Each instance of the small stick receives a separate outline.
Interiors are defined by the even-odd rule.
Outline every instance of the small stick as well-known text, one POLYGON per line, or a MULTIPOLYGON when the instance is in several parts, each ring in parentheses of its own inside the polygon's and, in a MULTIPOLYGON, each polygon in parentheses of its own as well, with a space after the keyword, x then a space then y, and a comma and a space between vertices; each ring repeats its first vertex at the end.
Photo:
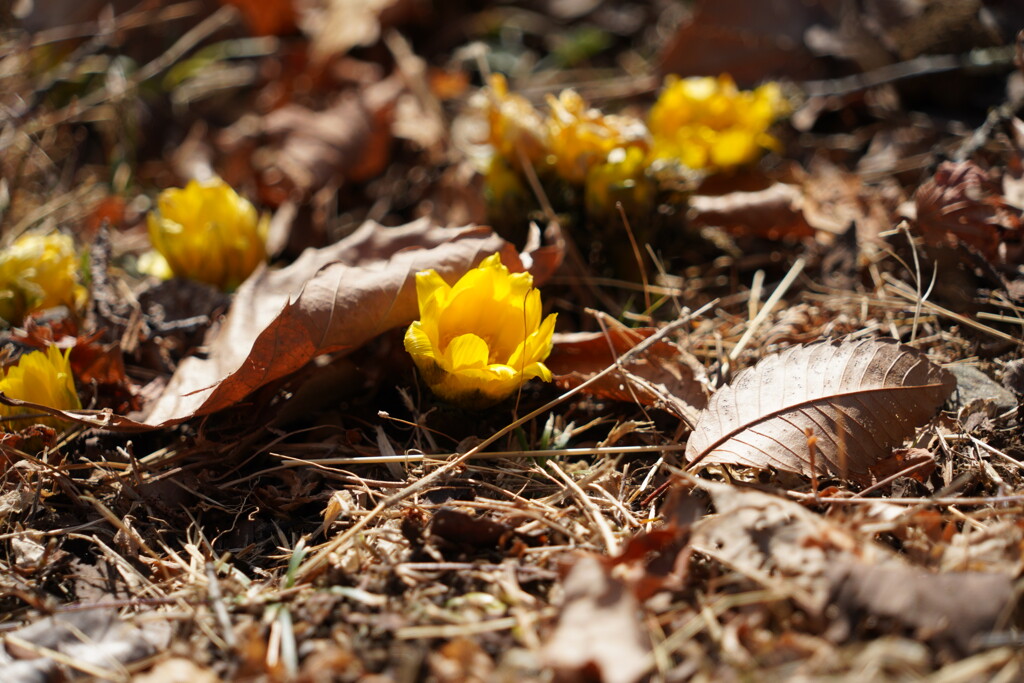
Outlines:
POLYGON ((812 492, 814 499, 817 500, 819 484, 818 483, 816 457, 816 447, 817 437, 815 436, 812 428, 808 427, 803 430, 806 437, 809 457, 812 492))

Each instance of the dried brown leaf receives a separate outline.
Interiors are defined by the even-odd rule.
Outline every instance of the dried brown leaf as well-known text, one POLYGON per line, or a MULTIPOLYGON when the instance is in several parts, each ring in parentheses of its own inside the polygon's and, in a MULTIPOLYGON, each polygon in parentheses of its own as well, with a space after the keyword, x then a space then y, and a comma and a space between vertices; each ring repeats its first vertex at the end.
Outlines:
POLYGON ((123 619, 112 609, 95 609, 58 615, 38 620, 9 634, 6 639, 6 650, 0 650, 0 678, 5 681, 28 680, 51 680, 56 678, 59 668, 57 662, 46 655, 46 651, 58 652, 77 664, 80 672, 115 672, 123 670, 123 665, 152 655, 166 648, 172 635, 169 621, 150 621, 140 628, 123 619))
POLYGON ((894 340, 863 340, 854 342, 833 341, 795 347, 763 359, 757 365, 738 374, 732 383, 714 394, 690 436, 685 454, 688 462, 734 464, 760 468, 771 467, 807 475, 812 472, 807 430, 814 436, 817 473, 848 477, 863 484, 871 482, 870 467, 888 455, 937 411, 954 390, 954 376, 929 361, 923 354, 894 340))
POLYGON ((505 545, 508 540, 516 536, 515 531, 507 525, 493 520, 474 516, 449 507, 438 509, 429 522, 431 534, 451 543, 493 548, 505 545))
POLYGON ((786 596, 812 615, 826 615, 832 623, 828 635, 837 640, 874 635, 854 632, 868 623, 885 635, 908 631, 917 639, 968 650, 977 643, 976 638, 991 631, 1015 602, 1011 573, 951 572, 938 574, 904 564, 891 550, 811 511, 796 502, 758 491, 741 489, 734 486, 695 480, 694 484, 710 493, 716 513, 699 520, 693 527, 692 547, 757 583, 786 596))
POLYGON ((870 469, 873 477, 879 481, 902 472, 916 480, 922 482, 926 481, 928 477, 934 470, 936 466, 935 455, 926 449, 918 448, 898 448, 893 450, 892 455, 877 462, 870 469))
POLYGON ((1013 577, 1007 574, 975 572, 953 572, 936 574, 920 568, 891 563, 875 566, 857 562, 852 557, 835 566, 830 573, 833 586, 830 600, 836 607, 837 619, 829 633, 836 640, 867 635, 855 632, 866 623, 865 616, 871 615, 870 622, 890 630, 907 630, 918 640, 929 640, 942 645, 951 645, 961 652, 968 652, 984 645, 979 639, 992 631, 1013 608, 1015 602, 1013 577))
POLYGON ((757 191, 739 191, 716 196, 694 195, 689 202, 689 218, 694 225, 717 227, 735 235, 755 235, 771 239, 808 237, 814 235, 814 230, 804 216, 802 208, 802 195, 800 189, 790 184, 777 183, 767 188, 757 191))
MULTIPOLYGON (((619 401, 638 402, 644 405, 661 407, 689 420, 708 402, 705 386, 701 381, 703 369, 695 359, 670 342, 661 341, 625 364, 625 373, 620 371, 611 373, 584 390, 591 395, 619 401), (631 377, 639 378, 642 382, 630 381, 631 377)), ((574 388, 614 363, 617 358, 656 332, 655 328, 642 328, 632 329, 616 327, 609 329, 607 335, 601 332, 555 334, 553 350, 546 363, 555 376, 555 383, 562 389, 574 388)))
POLYGON ((991 262, 1003 262, 1019 253, 1024 235, 1021 210, 1008 204, 1002 197, 1000 184, 974 162, 945 162, 940 165, 933 178, 921 185, 915 196, 917 223, 918 228, 928 243, 934 246, 946 245, 956 247, 963 243, 976 249, 991 262))
POLYGON ((885 552, 879 546, 862 544, 845 530, 795 502, 766 493, 727 485, 700 481, 699 486, 710 494, 717 514, 700 519, 693 527, 692 544, 695 549, 745 576, 761 586, 778 591, 812 614, 820 613, 824 609, 831 587, 826 574, 836 558, 853 551, 874 555, 885 552))
POLYGON ((262 185, 261 195, 266 204, 279 205, 287 200, 307 196, 324 187, 337 185, 346 180, 360 181, 375 177, 387 164, 392 137, 391 124, 395 102, 405 88, 401 79, 395 76, 375 83, 359 91, 343 94, 325 109, 315 110, 296 104, 288 104, 269 113, 255 125, 247 119, 226 130, 219 138, 220 149, 240 160, 236 164, 255 169, 262 185))
POLYGON ((542 654, 544 665, 553 668, 557 681, 588 681, 599 680, 605 683, 632 683, 641 679, 650 668, 649 639, 638 616, 639 605, 629 588, 620 580, 612 576, 598 557, 586 555, 577 561, 563 582, 565 597, 558 623, 542 654))
POLYGON ((692 18, 681 26, 662 54, 661 72, 694 75, 729 73, 741 83, 755 84, 767 78, 783 75, 795 78, 807 78, 822 75, 821 64, 814 61, 810 52, 803 44, 805 33, 817 24, 832 25, 820 2, 803 2, 796 4, 780 0, 750 3, 745 0, 704 0, 697 3, 692 18))

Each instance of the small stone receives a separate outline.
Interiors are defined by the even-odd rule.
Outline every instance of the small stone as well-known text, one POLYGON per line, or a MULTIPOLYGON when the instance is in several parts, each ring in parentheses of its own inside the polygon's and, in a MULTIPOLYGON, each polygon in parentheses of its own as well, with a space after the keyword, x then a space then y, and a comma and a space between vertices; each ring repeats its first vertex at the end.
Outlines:
POLYGON ((1013 393, 996 382, 976 367, 962 364, 956 364, 945 367, 957 378, 957 389, 952 398, 954 406, 958 409, 962 408, 975 399, 990 400, 999 411, 1010 410, 1018 405, 1018 400, 1013 393))

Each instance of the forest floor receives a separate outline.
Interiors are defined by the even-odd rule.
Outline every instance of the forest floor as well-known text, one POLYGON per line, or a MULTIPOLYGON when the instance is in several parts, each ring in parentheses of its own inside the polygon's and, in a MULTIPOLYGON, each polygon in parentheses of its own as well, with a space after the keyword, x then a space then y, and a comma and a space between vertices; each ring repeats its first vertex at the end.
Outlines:
POLYGON ((1024 562, 1024 92, 1024 12, 999 2, 873 3, 859 15, 816 0, 779 12, 756 0, 617 2, 598 0, 459 1, 55 0, 0 8, 0 247, 31 231, 73 235, 88 296, 80 308, 43 310, 1 332, 5 363, 54 341, 69 347, 83 410, 31 404, 61 421, 0 433, 0 678, 4 681, 437 681, 1022 680, 1024 668, 1017 610, 1024 562), (629 184, 600 186, 554 177, 566 156, 553 147, 531 167, 515 145, 503 161, 520 174, 507 195, 477 158, 487 102, 511 102, 490 131, 547 118, 570 87, 601 115, 645 122, 669 74, 716 77, 727 72, 745 90, 773 81, 785 103, 755 159, 735 167, 667 171, 652 161, 629 184), (535 379, 492 408, 456 407, 432 395, 402 343, 417 310, 414 274, 433 267, 452 282, 494 251, 514 270, 529 269, 556 324, 548 384, 535 379), (148 215, 161 190, 215 173, 269 217, 269 264, 232 293, 182 278, 160 280, 144 272, 148 215), (486 87, 489 73, 506 74, 511 100, 486 87))

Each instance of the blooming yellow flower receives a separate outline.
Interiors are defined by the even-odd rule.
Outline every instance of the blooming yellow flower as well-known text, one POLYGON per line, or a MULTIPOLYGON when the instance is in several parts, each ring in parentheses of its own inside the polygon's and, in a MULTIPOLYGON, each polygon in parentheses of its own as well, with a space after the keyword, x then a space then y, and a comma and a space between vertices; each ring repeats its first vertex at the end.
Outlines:
POLYGON ((612 150, 632 146, 647 147, 647 130, 641 121, 627 116, 604 115, 599 110, 588 107, 582 97, 573 90, 564 90, 558 98, 548 95, 550 114, 547 121, 549 162, 563 179, 578 185, 583 184, 589 170, 595 165, 604 163, 612 150))
POLYGON ((202 183, 192 179, 184 189, 172 188, 162 191, 157 200, 157 210, 148 214, 149 233, 153 245, 166 260, 175 275, 207 283, 228 291, 234 289, 266 259, 265 242, 269 221, 266 216, 260 217, 253 205, 220 179, 202 183))
MULTIPOLYGON (((76 410, 82 407, 76 392, 69 360, 70 349, 62 353, 56 346, 49 346, 46 351, 34 351, 22 356, 15 365, 7 368, 0 382, 0 390, 8 397, 63 410, 76 410)), ((0 404, 0 418, 26 413, 25 409, 0 404)), ((57 418, 40 418, 33 422, 57 426, 61 423, 57 418)), ((14 425, 13 421, 0 422, 3 427, 8 428, 14 425)))
POLYGON ((556 314, 550 314, 542 322, 540 292, 533 288, 532 274, 524 273, 511 274, 501 262, 499 254, 493 254, 482 261, 479 267, 469 271, 453 286, 448 285, 435 270, 417 272, 416 281, 420 319, 410 325, 405 336, 405 346, 431 390, 441 398, 463 406, 488 407, 510 396, 527 380, 536 377, 550 382, 552 374, 542 361, 550 354, 556 314))
POLYGON ((27 234, 20 237, 9 247, 0 251, 0 317, 10 325, 19 324, 25 315, 34 311, 64 304, 73 309, 83 304, 86 296, 86 289, 78 281, 78 260, 72 238, 66 234, 55 233, 48 235, 27 234))
POLYGON ((752 91, 740 91, 730 76, 722 75, 717 78, 701 77, 682 79, 668 77, 663 91, 649 113, 648 124, 653 137, 653 156, 657 159, 674 159, 693 169, 724 169, 752 162, 757 159, 765 148, 775 148, 779 142, 767 132, 773 122, 789 110, 777 83, 767 83, 752 91))
POLYGON ((509 92, 507 81, 502 74, 495 74, 490 77, 487 101, 486 114, 489 126, 488 142, 493 147, 496 154, 504 159, 511 167, 519 168, 522 154, 530 164, 537 164, 543 160, 547 144, 545 128, 540 115, 524 97, 509 92))

